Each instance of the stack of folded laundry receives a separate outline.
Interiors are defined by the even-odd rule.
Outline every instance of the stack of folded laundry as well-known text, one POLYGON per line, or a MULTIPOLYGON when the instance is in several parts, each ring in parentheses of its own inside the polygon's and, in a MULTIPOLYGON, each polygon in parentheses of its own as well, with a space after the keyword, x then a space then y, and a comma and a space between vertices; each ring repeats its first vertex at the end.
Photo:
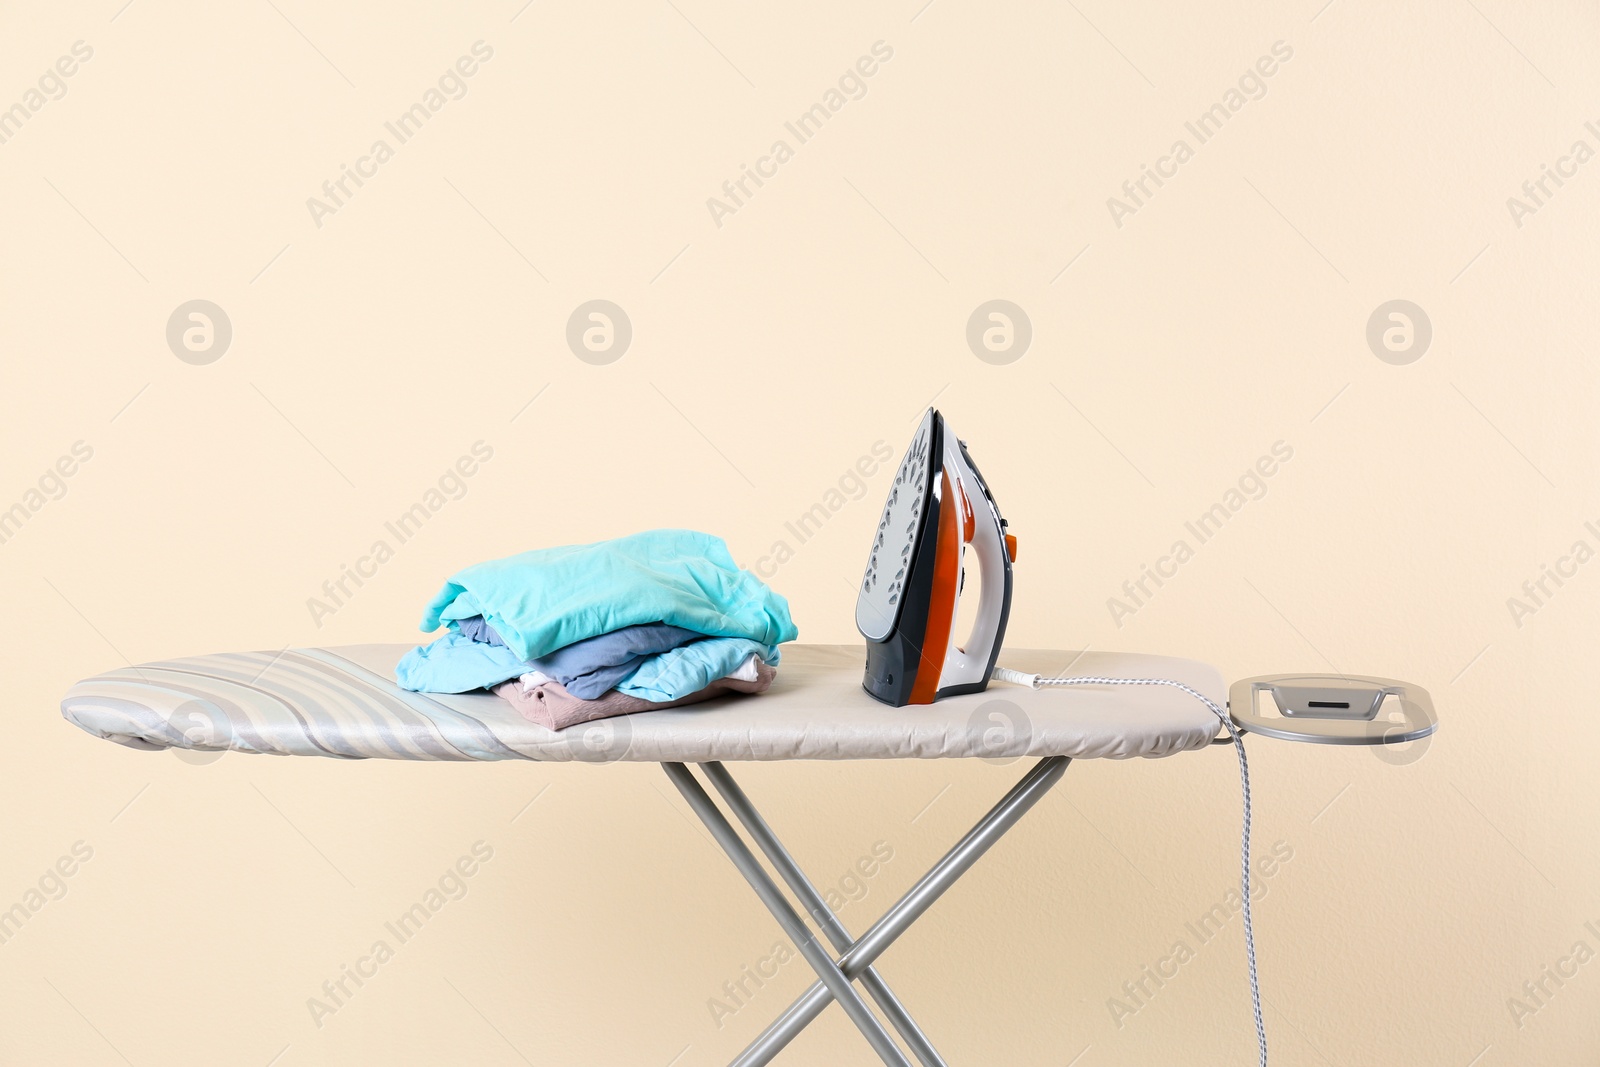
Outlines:
POLYGON ((722 539, 690 530, 658 530, 594 544, 538 550, 472 566, 451 577, 427 607, 421 627, 427 633, 447 625, 445 635, 406 654, 395 668, 398 684, 412 691, 456 693, 492 688, 533 722, 554 729, 626 713, 683 705, 726 693, 761 693, 771 686, 779 658, 778 645, 798 637, 784 598, 735 564, 722 539))

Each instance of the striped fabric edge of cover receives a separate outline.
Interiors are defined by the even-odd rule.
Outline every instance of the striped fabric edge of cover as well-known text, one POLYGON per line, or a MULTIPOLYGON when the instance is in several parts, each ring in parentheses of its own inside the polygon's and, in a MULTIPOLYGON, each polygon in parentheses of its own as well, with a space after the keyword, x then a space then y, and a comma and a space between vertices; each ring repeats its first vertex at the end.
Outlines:
MULTIPOLYGON (((325 649, 291 649, 275 652, 245 652, 182 658, 115 670, 78 683, 61 702, 63 717, 90 734, 138 749, 173 748, 349 758, 468 761, 536 758, 508 746, 485 720, 431 696, 401 689, 393 682, 344 657, 325 649)), ((451 704, 490 701, 498 708, 498 697, 474 697, 472 701, 452 700, 451 704)))

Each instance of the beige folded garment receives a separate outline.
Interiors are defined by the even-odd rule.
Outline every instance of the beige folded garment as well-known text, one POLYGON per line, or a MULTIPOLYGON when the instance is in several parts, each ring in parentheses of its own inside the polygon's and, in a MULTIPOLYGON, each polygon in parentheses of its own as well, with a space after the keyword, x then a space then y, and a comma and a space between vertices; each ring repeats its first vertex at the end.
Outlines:
POLYGON ((552 730, 559 730, 577 724, 635 712, 665 709, 703 701, 727 693, 757 694, 767 691, 776 675, 775 668, 752 656, 755 678, 747 679, 736 676, 747 672, 742 669, 734 675, 718 679, 699 691, 674 701, 654 702, 626 695, 613 688, 594 700, 584 700, 573 696, 559 683, 550 681, 524 689, 519 680, 513 679, 496 686, 493 691, 509 702, 529 721, 552 730))

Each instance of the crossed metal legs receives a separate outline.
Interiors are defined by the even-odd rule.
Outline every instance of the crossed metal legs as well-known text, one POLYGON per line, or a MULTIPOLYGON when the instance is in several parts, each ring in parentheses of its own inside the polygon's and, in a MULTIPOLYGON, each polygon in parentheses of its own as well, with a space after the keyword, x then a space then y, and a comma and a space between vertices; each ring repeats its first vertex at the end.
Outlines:
POLYGON ((837 959, 827 951, 688 768, 682 763, 663 763, 663 769, 815 971, 820 979, 736 1058, 730 1067, 757 1067, 768 1063, 835 999, 884 1062, 892 1067, 913 1066, 852 983, 858 980, 923 1067, 946 1067, 945 1063, 872 966, 877 957, 915 921, 1062 777, 1070 760, 1055 755, 1041 760, 932 868, 859 938, 853 939, 721 763, 700 764, 702 771, 837 952, 837 959))

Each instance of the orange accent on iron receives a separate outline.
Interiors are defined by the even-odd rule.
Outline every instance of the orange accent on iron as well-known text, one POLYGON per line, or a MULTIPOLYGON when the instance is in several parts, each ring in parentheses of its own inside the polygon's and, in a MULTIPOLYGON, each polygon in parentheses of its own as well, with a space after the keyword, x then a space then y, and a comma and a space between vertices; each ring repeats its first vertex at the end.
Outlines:
POLYGON ((1010 562, 1015 563, 1017 556, 1017 538, 1011 534, 1005 534, 1005 541, 1006 549, 1010 562))
POLYGON ((908 704, 932 704, 935 699, 951 635, 960 575, 960 541, 954 491, 948 472, 943 472, 942 477, 942 493, 935 546, 935 560, 927 623, 920 649, 916 680, 908 700, 908 704))

